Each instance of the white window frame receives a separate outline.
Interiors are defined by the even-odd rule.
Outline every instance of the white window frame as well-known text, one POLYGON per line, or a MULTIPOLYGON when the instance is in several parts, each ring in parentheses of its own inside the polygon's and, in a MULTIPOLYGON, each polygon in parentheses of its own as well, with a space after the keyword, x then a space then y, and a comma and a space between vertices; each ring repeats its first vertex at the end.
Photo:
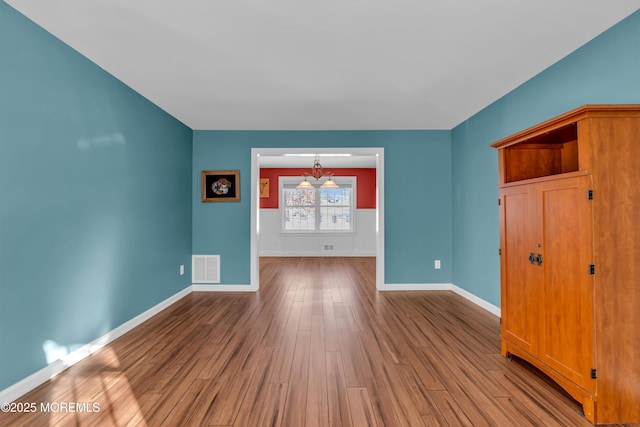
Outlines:
POLYGON ((285 200, 283 193, 285 186, 298 184, 302 181, 303 177, 298 176, 292 177, 284 176, 280 176, 278 180, 279 192, 279 206, 281 221, 281 233, 286 234, 318 234, 322 235, 333 234, 356 234, 357 197, 356 193, 357 189, 357 176, 332 176, 331 179, 339 186, 351 185, 351 196, 349 205, 350 211, 350 230, 323 230, 319 228, 320 224, 320 208, 321 199, 319 190, 321 185, 328 178, 321 178, 318 182, 312 177, 307 177, 307 179, 317 190, 315 203, 316 215, 316 229, 312 230, 289 230, 285 229, 285 200))

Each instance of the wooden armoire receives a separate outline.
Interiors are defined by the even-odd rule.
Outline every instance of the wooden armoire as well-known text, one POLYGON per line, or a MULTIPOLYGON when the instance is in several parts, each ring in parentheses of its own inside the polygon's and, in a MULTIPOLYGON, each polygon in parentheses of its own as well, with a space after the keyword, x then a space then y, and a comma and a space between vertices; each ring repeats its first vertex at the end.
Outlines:
POLYGON ((640 105, 585 105, 493 143, 498 152, 499 184, 501 287, 501 349, 504 356, 517 356, 533 364, 556 382, 581 404, 586 418, 595 424, 640 422, 640 105))

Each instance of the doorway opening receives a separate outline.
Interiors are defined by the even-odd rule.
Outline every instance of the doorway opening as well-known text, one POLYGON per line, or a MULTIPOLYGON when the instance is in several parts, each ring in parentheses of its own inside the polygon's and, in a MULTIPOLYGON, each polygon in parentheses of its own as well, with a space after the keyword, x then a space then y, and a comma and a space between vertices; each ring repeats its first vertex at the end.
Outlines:
POLYGON ((259 249, 260 227, 260 202, 259 185, 261 160, 272 157, 299 156, 303 158, 307 156, 336 154, 340 155, 370 157, 375 161, 376 179, 375 237, 376 246, 375 250, 376 264, 376 287, 379 291, 385 288, 384 283, 384 148, 379 147, 333 148, 252 148, 251 153, 251 250, 250 271, 251 290, 259 290, 259 249))

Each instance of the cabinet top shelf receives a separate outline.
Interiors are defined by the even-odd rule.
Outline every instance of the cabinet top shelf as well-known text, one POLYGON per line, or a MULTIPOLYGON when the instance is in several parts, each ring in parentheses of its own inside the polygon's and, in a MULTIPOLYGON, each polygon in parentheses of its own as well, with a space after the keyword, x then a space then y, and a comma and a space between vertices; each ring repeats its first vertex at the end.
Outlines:
POLYGON ((587 104, 550 119, 546 121, 492 143, 491 146, 498 149, 505 148, 515 144, 543 142, 544 143, 554 143, 561 142, 567 138, 562 138, 558 141, 554 141, 550 136, 548 141, 546 135, 554 133, 559 134, 563 132, 571 132, 572 125, 583 119, 591 117, 640 117, 640 104, 587 104))
POLYGON ((533 178, 525 179, 518 181, 506 182, 499 185, 499 188, 506 188, 514 186, 527 185, 536 183, 556 180, 564 178, 573 178, 588 175, 590 171, 575 171, 573 172, 568 172, 555 175, 544 176, 533 178))

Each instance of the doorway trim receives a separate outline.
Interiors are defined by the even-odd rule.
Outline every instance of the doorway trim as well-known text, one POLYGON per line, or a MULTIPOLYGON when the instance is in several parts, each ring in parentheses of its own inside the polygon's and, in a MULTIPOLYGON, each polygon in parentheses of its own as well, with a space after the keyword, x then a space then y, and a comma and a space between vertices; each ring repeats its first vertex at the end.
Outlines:
POLYGON ((384 281, 384 147, 356 147, 352 148, 336 147, 323 148, 251 148, 251 223, 250 254, 250 284, 251 290, 257 291, 259 287, 259 251, 258 245, 259 239, 260 205, 259 194, 260 156, 275 156, 287 154, 350 154, 364 156, 375 156, 376 162, 376 243, 376 289, 381 290, 386 289, 384 281))

